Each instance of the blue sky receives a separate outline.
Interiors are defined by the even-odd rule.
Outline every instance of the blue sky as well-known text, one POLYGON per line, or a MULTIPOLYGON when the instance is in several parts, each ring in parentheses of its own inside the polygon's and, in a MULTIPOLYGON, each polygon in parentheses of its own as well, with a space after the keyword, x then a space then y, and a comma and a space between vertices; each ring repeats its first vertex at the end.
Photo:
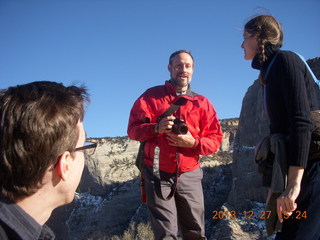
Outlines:
POLYGON ((320 0, 314 0, 267 0, 156 0, 17 0, 0 0, 0 89, 33 81, 46 80, 61 82, 67 85, 75 83, 79 85, 84 84, 88 87, 92 102, 87 111, 84 123, 88 137, 106 137, 125 136, 129 113, 133 103, 147 88, 164 83, 169 77, 167 67, 169 55, 177 49, 190 49, 195 59, 195 70, 192 82, 192 87, 194 91, 207 97, 213 104, 220 119, 239 117, 243 98, 248 88, 257 77, 258 71, 251 69, 251 62, 243 60, 243 52, 241 48, 243 24, 254 14, 271 14, 277 18, 284 28, 284 49, 298 52, 308 59, 320 57, 320 0))

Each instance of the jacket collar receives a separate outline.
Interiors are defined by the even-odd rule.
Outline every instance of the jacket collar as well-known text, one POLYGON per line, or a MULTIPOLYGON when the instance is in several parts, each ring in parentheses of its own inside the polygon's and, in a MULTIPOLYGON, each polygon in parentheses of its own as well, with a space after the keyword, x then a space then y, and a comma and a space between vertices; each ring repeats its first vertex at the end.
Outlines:
MULTIPOLYGON (((173 95, 178 96, 172 83, 171 80, 167 80, 165 83, 166 86, 169 91, 169 93, 173 95)), ((184 94, 178 95, 181 96, 187 96, 191 98, 197 95, 196 93, 191 90, 191 86, 190 83, 187 90, 184 94)))
POLYGON ((255 56, 253 59, 251 64, 252 68, 260 70, 265 70, 277 52, 279 52, 280 48, 281 47, 277 45, 273 45, 269 44, 271 45, 267 45, 265 49, 266 49, 266 53, 267 59, 265 62, 260 63, 259 57, 260 55, 259 53, 255 55, 255 56))

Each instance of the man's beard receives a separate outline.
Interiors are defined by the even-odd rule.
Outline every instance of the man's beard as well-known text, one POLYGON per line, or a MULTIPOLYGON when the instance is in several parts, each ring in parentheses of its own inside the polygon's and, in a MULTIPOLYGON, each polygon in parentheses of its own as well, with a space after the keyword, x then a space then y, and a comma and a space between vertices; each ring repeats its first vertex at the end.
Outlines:
POLYGON ((188 86, 191 81, 191 79, 188 79, 187 82, 183 82, 178 80, 175 78, 174 79, 171 75, 171 80, 173 84, 174 85, 178 87, 182 87, 181 88, 188 86))

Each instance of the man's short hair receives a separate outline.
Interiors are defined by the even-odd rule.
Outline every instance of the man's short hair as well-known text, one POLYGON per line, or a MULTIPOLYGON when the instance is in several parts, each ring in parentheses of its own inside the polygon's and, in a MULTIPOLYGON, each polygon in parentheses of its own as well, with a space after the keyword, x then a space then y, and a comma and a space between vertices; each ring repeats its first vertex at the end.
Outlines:
POLYGON ((169 65, 171 65, 174 57, 179 54, 181 53, 185 53, 189 54, 193 61, 194 63, 194 59, 190 51, 184 50, 180 50, 176 51, 170 55, 169 60, 169 65))
POLYGON ((78 122, 83 120, 85 103, 89 103, 89 96, 84 86, 79 87, 73 86, 66 87, 60 83, 45 81, 39 81, 13 87, 0 91, 0 195, 10 200, 16 199, 20 197, 31 195, 41 187, 43 177, 50 166, 56 163, 58 158, 62 155, 64 151, 69 151, 72 153, 78 141, 79 135, 78 122))

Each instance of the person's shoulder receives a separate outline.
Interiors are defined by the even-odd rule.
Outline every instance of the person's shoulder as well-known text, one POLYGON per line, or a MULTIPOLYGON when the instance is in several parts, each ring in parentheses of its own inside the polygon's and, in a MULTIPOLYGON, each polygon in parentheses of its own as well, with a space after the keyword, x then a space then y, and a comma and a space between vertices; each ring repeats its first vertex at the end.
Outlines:
POLYGON ((207 97, 203 96, 205 95, 199 94, 198 93, 194 95, 193 99, 203 103, 211 102, 210 101, 207 97))
POLYGON ((165 91, 165 85, 156 85, 158 86, 154 86, 147 89, 143 94, 144 95, 157 95, 162 92, 165 91))
POLYGON ((298 54, 292 51, 286 50, 281 50, 278 52, 278 56, 285 61, 300 60, 300 58, 298 54))
POLYGON ((146 91, 150 92, 155 91, 162 89, 166 88, 165 87, 165 85, 158 85, 151 87, 146 90, 146 91))
POLYGON ((170 81, 166 81, 165 83, 161 85, 157 85, 149 88, 143 93, 143 96, 161 97, 161 96, 169 94, 174 94, 175 92, 175 91, 173 87, 169 82, 170 81))
POLYGON ((206 100, 207 99, 204 95, 197 93, 195 93, 193 97, 193 98, 201 100, 206 100))
POLYGON ((285 72, 286 70, 289 71, 296 70, 305 64, 303 62, 302 60, 298 54, 292 51, 286 50, 282 50, 278 52, 278 55, 276 61, 278 66, 280 66, 285 72))

